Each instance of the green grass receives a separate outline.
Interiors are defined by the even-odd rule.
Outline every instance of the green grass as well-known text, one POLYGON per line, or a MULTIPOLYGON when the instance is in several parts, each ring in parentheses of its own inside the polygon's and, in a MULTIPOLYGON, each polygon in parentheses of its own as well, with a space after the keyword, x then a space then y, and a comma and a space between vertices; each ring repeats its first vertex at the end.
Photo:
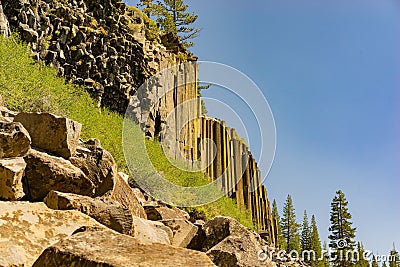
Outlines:
MULTIPOLYGON (((83 139, 96 138, 100 140, 103 147, 112 153, 118 165, 120 171, 128 172, 122 144, 123 116, 107 109, 98 109, 84 88, 67 83, 64 78, 57 77, 56 71, 51 68, 37 63, 29 56, 27 47, 19 41, 16 36, 6 38, 0 37, 0 93, 6 106, 10 109, 18 111, 35 112, 47 112, 68 117, 83 124, 81 136, 83 139)), ((146 145, 147 152, 153 164, 157 170, 162 172, 165 178, 175 184, 188 187, 205 185, 210 182, 207 176, 200 172, 187 172, 170 164, 163 152, 159 142, 147 140, 146 145)), ((245 226, 253 228, 250 212, 246 210, 240 210, 232 199, 223 197, 210 204, 189 209, 189 211, 196 211, 204 214, 207 220, 218 215, 230 216, 235 218, 245 226)), ((141 172, 145 176, 145 169, 141 172)))

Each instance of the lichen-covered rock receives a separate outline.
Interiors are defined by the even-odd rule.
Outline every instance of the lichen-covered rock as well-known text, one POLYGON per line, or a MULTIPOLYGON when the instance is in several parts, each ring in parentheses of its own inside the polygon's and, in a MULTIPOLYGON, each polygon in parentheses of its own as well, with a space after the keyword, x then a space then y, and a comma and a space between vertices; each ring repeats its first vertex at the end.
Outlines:
POLYGON ((187 247, 197 233, 198 229, 199 228, 187 220, 177 219, 171 219, 167 220, 163 220, 162 222, 165 226, 169 227, 172 231, 173 235, 171 242, 173 246, 183 247, 187 247))
POLYGON ((111 201, 116 201, 120 203, 124 207, 131 211, 132 216, 136 216, 145 219, 147 219, 146 213, 132 189, 123 178, 119 175, 117 175, 114 183, 114 187, 111 193, 108 198, 111 201))
POLYGON ((68 210, 75 209, 93 218, 100 223, 120 233, 131 235, 133 231, 133 219, 129 210, 123 207, 117 202, 106 202, 100 198, 95 198, 68 193, 64 193, 51 190, 44 200, 47 206, 52 209, 63 210, 68 210))
POLYGON ((0 159, 0 199, 5 200, 18 200, 24 197, 25 193, 24 192, 22 180, 26 165, 25 161, 20 157, 16 158, 8 159, 0 159))
POLYGON ((102 196, 108 191, 112 190, 113 188, 116 177, 118 175, 117 168, 116 164, 112 155, 106 150, 102 148, 99 140, 95 139, 91 139, 86 142, 80 143, 74 156, 70 157, 69 160, 73 165, 81 169, 87 177, 92 181, 96 188, 95 191, 95 196, 102 196))
POLYGON ((95 191, 95 186, 85 175, 80 169, 72 165, 71 162, 59 157, 52 156, 46 153, 31 149, 24 158, 27 164, 25 172, 25 176, 28 198, 33 201, 42 201, 51 190, 74 193, 82 195, 93 196, 95 191))
POLYGON ((139 240, 144 243, 153 243, 153 242, 171 245, 171 240, 173 236, 172 230, 160 222, 158 222, 147 220, 134 216, 133 219, 134 228, 133 226, 134 231, 132 235, 139 240))
POLYGON ((87 229, 86 231, 77 233, 53 245, 45 250, 33 265, 33 267, 46 267, 50 266, 67 267, 74 266, 97 267, 130 267, 134 266, 149 267, 183 266, 202 267, 215 266, 204 253, 157 243, 142 243, 138 239, 124 235, 119 234, 111 230, 107 230, 87 229))
POLYGON ((31 266, 40 255, 44 249, 56 242, 70 235, 77 229, 83 226, 91 226, 104 227, 93 219, 77 211, 59 211, 50 209, 43 203, 13 202, 4 202, 0 201, 0 266, 31 266))
POLYGON ((32 141, 32 146, 39 148, 63 157, 67 159, 75 153, 78 143, 82 126, 81 124, 67 118, 61 117, 48 113, 27 113, 23 112, 18 114, 14 119, 15 122, 20 122, 26 129, 28 131, 32 141))
POLYGON ((17 122, 8 122, 0 120, 0 158, 6 158, 19 157, 23 156, 28 152, 30 148, 31 140, 29 134, 22 124, 17 122))

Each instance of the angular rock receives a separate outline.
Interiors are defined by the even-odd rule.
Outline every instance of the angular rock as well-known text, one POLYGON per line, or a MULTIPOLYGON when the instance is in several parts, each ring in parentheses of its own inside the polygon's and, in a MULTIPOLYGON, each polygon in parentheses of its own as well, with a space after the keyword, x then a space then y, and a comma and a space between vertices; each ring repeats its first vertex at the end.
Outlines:
POLYGON ((21 122, 22 124, 28 131, 32 140, 32 146, 39 148, 63 157, 68 158, 74 154, 78 145, 79 136, 82 128, 81 124, 72 120, 47 113, 23 113, 18 114, 14 119, 15 122, 21 122))
POLYGON ((10 33, 9 24, 6 16, 4 15, 3 10, 2 4, 0 0, 0 37, 5 37, 9 35, 10 33))
POLYGON ((146 199, 144 195, 139 188, 132 188, 132 190, 139 202, 142 206, 143 206, 146 201, 146 199))
POLYGON ((5 107, 0 105, 0 120, 7 122, 13 122, 14 118, 18 113, 13 111, 11 111, 5 107))
POLYGON ((214 263, 218 266, 223 267, 227 266, 232 267, 243 267, 252 266, 256 267, 260 266, 270 266, 268 267, 276 266, 270 260, 260 261, 258 258, 258 252, 262 250, 262 246, 258 242, 254 236, 246 234, 238 236, 229 236, 209 250, 206 253, 214 263))
POLYGON ((90 197, 78 195, 70 193, 64 193, 51 190, 44 200, 44 201, 49 208, 59 210, 68 210, 75 209, 91 217, 100 223, 120 233, 131 235, 132 234, 133 220, 132 216, 129 210, 124 208, 117 202, 106 202, 98 198, 94 199, 90 197))
POLYGON ((162 222, 163 224, 171 229, 173 234, 171 245, 181 247, 187 247, 192 240, 194 238, 198 231, 198 227, 193 224, 187 220, 177 219, 172 219, 168 220, 163 220, 162 222))
POLYGON ((162 207, 152 206, 144 206, 147 216, 149 220, 157 221, 164 220, 177 219, 181 219, 186 220, 184 219, 189 219, 189 215, 184 211, 180 209, 176 208, 171 208, 160 206, 162 207))
POLYGON ((101 147, 99 140, 95 139, 91 139, 86 142, 80 144, 74 156, 70 157, 69 160, 73 165, 81 169, 88 178, 92 181, 96 188, 95 191, 95 196, 102 196, 108 191, 113 189, 115 179, 118 174, 117 171, 117 167, 113 157, 110 153, 101 147))
POLYGON ((0 159, 0 199, 6 200, 10 200, 12 201, 21 199, 25 194, 23 188, 22 178, 26 167, 26 164, 23 158, 19 157, 18 158, 6 159, 0 159))
POLYGON ((132 190, 132 189, 124 180, 120 175, 117 175, 115 180, 114 187, 109 197, 110 202, 111 201, 116 201, 120 203, 123 207, 129 209, 132 215, 132 216, 136 216, 145 219, 147 219, 146 213, 136 196, 132 190))
POLYGON ((170 245, 172 240, 173 236, 172 230, 160 222, 153 221, 147 220, 134 216, 133 221, 134 226, 133 227, 134 231, 132 235, 139 240, 144 243, 153 243, 153 242, 170 245))
POLYGON ((21 123, 15 122, 10 122, 0 121, 0 158, 6 158, 19 157, 23 156, 28 152, 30 148, 31 140, 29 134, 25 128, 23 127, 21 123))
POLYGON ((96 226, 106 228, 93 219, 77 211, 59 211, 48 209, 44 203, 31 203, 19 201, 17 202, 0 202, 0 266, 31 266, 44 250, 52 244, 70 235, 77 229, 83 226, 96 226), (2 265, 5 261, 7 263, 2 265))
POLYGON ((90 181, 80 169, 74 166, 68 161, 62 158, 52 156, 46 153, 31 149, 27 155, 24 158, 27 164, 25 172, 25 178, 27 190, 27 194, 30 200, 35 201, 42 201, 51 190, 64 192, 68 192, 82 195, 93 196, 94 194, 95 188, 94 184, 90 181))
POLYGON ((234 236, 253 235, 248 229, 233 218, 229 217, 218 216, 209 221, 203 226, 203 230, 205 235, 205 241, 202 246, 202 251, 206 251, 216 245, 224 239, 229 236, 234 236))
POLYGON ((114 231, 105 229, 99 230, 91 228, 83 232, 79 232, 57 243, 46 249, 33 265, 33 267, 43 267, 52 266, 65 267, 74 266, 97 267, 128 267, 135 266, 148 267, 185 266, 202 267, 215 266, 204 253, 157 243, 142 243, 138 239, 116 233, 114 231))

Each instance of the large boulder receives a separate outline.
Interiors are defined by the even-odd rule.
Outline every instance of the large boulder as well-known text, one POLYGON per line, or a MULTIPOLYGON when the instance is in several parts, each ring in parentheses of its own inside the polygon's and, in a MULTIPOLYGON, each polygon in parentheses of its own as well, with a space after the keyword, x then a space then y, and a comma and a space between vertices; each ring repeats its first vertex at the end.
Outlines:
POLYGON ((27 113, 23 112, 16 115, 13 121, 22 123, 29 133, 32 140, 32 146, 39 148, 63 157, 68 158, 75 154, 80 134, 82 128, 81 124, 70 119, 47 113, 27 113))
POLYGON ((132 216, 129 210, 123 207, 117 202, 106 202, 100 198, 93 198, 70 193, 66 193, 54 191, 50 191, 44 200, 47 206, 52 209, 67 210, 75 209, 93 218, 100 223, 120 233, 131 235, 132 234, 133 220, 132 216))
POLYGON ((20 157, 16 158, 8 159, 0 159, 0 199, 5 200, 18 200, 25 196, 22 180, 26 165, 25 161, 20 157))
POLYGON ((132 189, 124 179, 118 174, 115 178, 114 187, 112 191, 108 196, 108 200, 112 201, 116 201, 120 203, 124 207, 131 211, 132 216, 141 217, 139 218, 147 219, 146 213, 132 189))
POLYGON ((83 226, 93 226, 104 227, 93 219, 77 211, 58 211, 47 208, 44 203, 12 202, 0 202, 0 266, 31 266, 40 255, 44 249, 64 238, 70 235, 77 229, 83 226))
POLYGON ((81 169, 85 174, 94 184, 96 188, 95 196, 102 196, 108 191, 113 189, 115 179, 118 174, 116 164, 112 155, 106 150, 102 148, 99 140, 95 139, 91 139, 86 142, 80 142, 80 143, 74 156, 70 157, 69 160, 73 165, 81 169))
POLYGON ((28 194, 29 199, 33 201, 40 201, 44 199, 48 193, 52 190, 64 192, 68 192, 82 195, 93 196, 95 191, 95 186, 85 175, 81 170, 73 165, 68 161, 62 158, 52 156, 46 153, 31 149, 27 155, 24 158, 27 164, 25 172, 25 177, 28 194))
POLYGON ((204 253, 157 243, 142 243, 138 239, 124 235, 119 234, 114 231, 106 229, 96 229, 90 228, 85 231, 77 233, 57 243, 46 249, 33 265, 33 267, 45 267, 50 266, 67 267, 71 266, 100 267, 126 267, 137 266, 146 267, 187 266, 200 267, 215 266, 204 253))
POLYGON ((163 220, 162 222, 165 226, 169 227, 172 231, 173 235, 171 243, 174 246, 183 247, 187 247, 192 240, 196 235, 198 231, 198 227, 193 224, 187 220, 179 219, 171 219, 167 220, 163 220))
POLYGON ((152 221, 141 218, 134 216, 133 221, 134 226, 133 227, 134 231, 132 235, 139 240, 144 243, 153 243, 153 242, 171 245, 171 240, 173 236, 172 230, 160 222, 152 221))
POLYGON ((29 134, 25 128, 23 127, 21 123, 16 122, 12 122, 0 121, 0 158, 8 158, 24 156, 28 152, 30 148, 31 140, 29 134))

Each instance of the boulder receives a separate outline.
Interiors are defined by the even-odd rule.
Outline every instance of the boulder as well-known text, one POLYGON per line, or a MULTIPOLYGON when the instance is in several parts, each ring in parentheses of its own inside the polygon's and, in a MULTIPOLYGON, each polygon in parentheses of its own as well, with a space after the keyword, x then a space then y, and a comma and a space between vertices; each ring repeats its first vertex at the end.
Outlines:
POLYGON ((176 208, 169 208, 165 206, 155 206, 151 205, 153 206, 146 206, 144 207, 147 215, 147 218, 150 220, 159 221, 164 220, 177 219, 181 219, 185 220, 190 218, 189 217, 188 213, 180 209, 176 208))
POLYGON ((9 122, 13 122, 14 118, 18 113, 13 111, 11 111, 5 107, 0 105, 0 120, 2 121, 9 122))
POLYGON ((132 216, 141 217, 139 218, 147 219, 146 213, 136 196, 132 190, 132 189, 125 181, 120 175, 117 175, 114 183, 114 187, 108 198, 110 202, 111 201, 116 201, 120 203, 124 207, 131 211, 132 216))
POLYGON ((216 245, 224 239, 229 236, 234 236, 253 235, 246 227, 242 225, 236 220, 230 217, 218 216, 209 221, 203 225, 203 229, 205 236, 205 240, 202 246, 202 251, 207 251, 211 248, 216 245))
POLYGON ((187 220, 177 219, 172 219, 168 220, 163 220, 162 222, 165 226, 169 227, 172 231, 173 235, 171 243, 174 246, 183 247, 187 247, 193 238, 194 238, 198 231, 198 227, 193 224, 187 220))
POLYGON ((108 191, 113 189, 115 177, 118 175, 117 171, 117 167, 113 157, 108 151, 102 148, 99 140, 95 139, 91 139, 86 142, 82 142, 80 143, 74 156, 70 157, 69 160, 73 165, 81 169, 86 176, 92 181, 96 188, 95 191, 95 196, 102 196, 108 191))
POLYGON ((26 187, 29 200, 36 201, 42 201, 51 190, 74 193, 83 195, 94 196, 95 187, 94 184, 90 181, 80 169, 74 166, 68 161, 62 158, 52 156, 46 153, 31 149, 27 155, 24 158, 27 164, 25 172, 26 187))
POLYGON ((0 266, 31 266, 44 250, 52 244, 70 235, 77 229, 83 226, 93 226, 104 227, 88 216, 76 211, 59 211, 48 209, 44 203, 31 203, 19 201, 17 202, 0 202, 0 266))
POLYGON ((266 260, 262 261, 258 258, 259 253, 262 249, 262 247, 255 237, 250 234, 246 233, 245 234, 234 236, 229 236, 227 237, 209 250, 206 253, 215 264, 220 267, 243 267, 252 266, 256 267, 260 266, 273 266, 270 260, 266 260))
POLYGON ((137 266, 146 267, 187 266, 197 266, 202 267, 215 266, 204 253, 157 243, 142 243, 138 239, 124 235, 119 234, 114 231, 106 229, 99 229, 90 228, 85 231, 77 233, 47 248, 40 256, 32 267, 45 267, 50 266, 67 267, 71 266, 100 267, 126 267, 137 266))
POLYGON ((134 216, 133 221, 134 226, 133 227, 134 231, 132 235, 133 236, 138 239, 143 243, 153 243, 153 242, 170 245, 172 240, 173 236, 172 230, 160 222, 153 221, 147 220, 134 216))
POLYGON ((23 127, 21 123, 16 122, 12 122, 0 121, 0 158, 6 158, 19 157, 23 156, 28 152, 30 148, 31 140, 27 130, 23 127))
POLYGON ((16 115, 13 121, 22 123, 29 133, 32 140, 32 146, 39 148, 63 157, 68 158, 74 154, 78 145, 79 136, 82 128, 81 124, 72 120, 47 113, 27 113, 23 112, 16 115))
POLYGON ((16 158, 8 159, 0 159, 0 199, 7 200, 18 200, 24 197, 25 193, 24 193, 22 180, 26 165, 25 161, 20 157, 16 158))
POLYGON ((51 190, 44 200, 47 206, 52 209, 63 210, 68 210, 75 209, 93 218, 100 223, 120 233, 131 235, 132 233, 133 221, 132 216, 129 210, 124 208, 117 202, 106 202, 100 198, 96 198, 94 199, 90 197, 78 195, 70 193, 64 193, 51 190))

